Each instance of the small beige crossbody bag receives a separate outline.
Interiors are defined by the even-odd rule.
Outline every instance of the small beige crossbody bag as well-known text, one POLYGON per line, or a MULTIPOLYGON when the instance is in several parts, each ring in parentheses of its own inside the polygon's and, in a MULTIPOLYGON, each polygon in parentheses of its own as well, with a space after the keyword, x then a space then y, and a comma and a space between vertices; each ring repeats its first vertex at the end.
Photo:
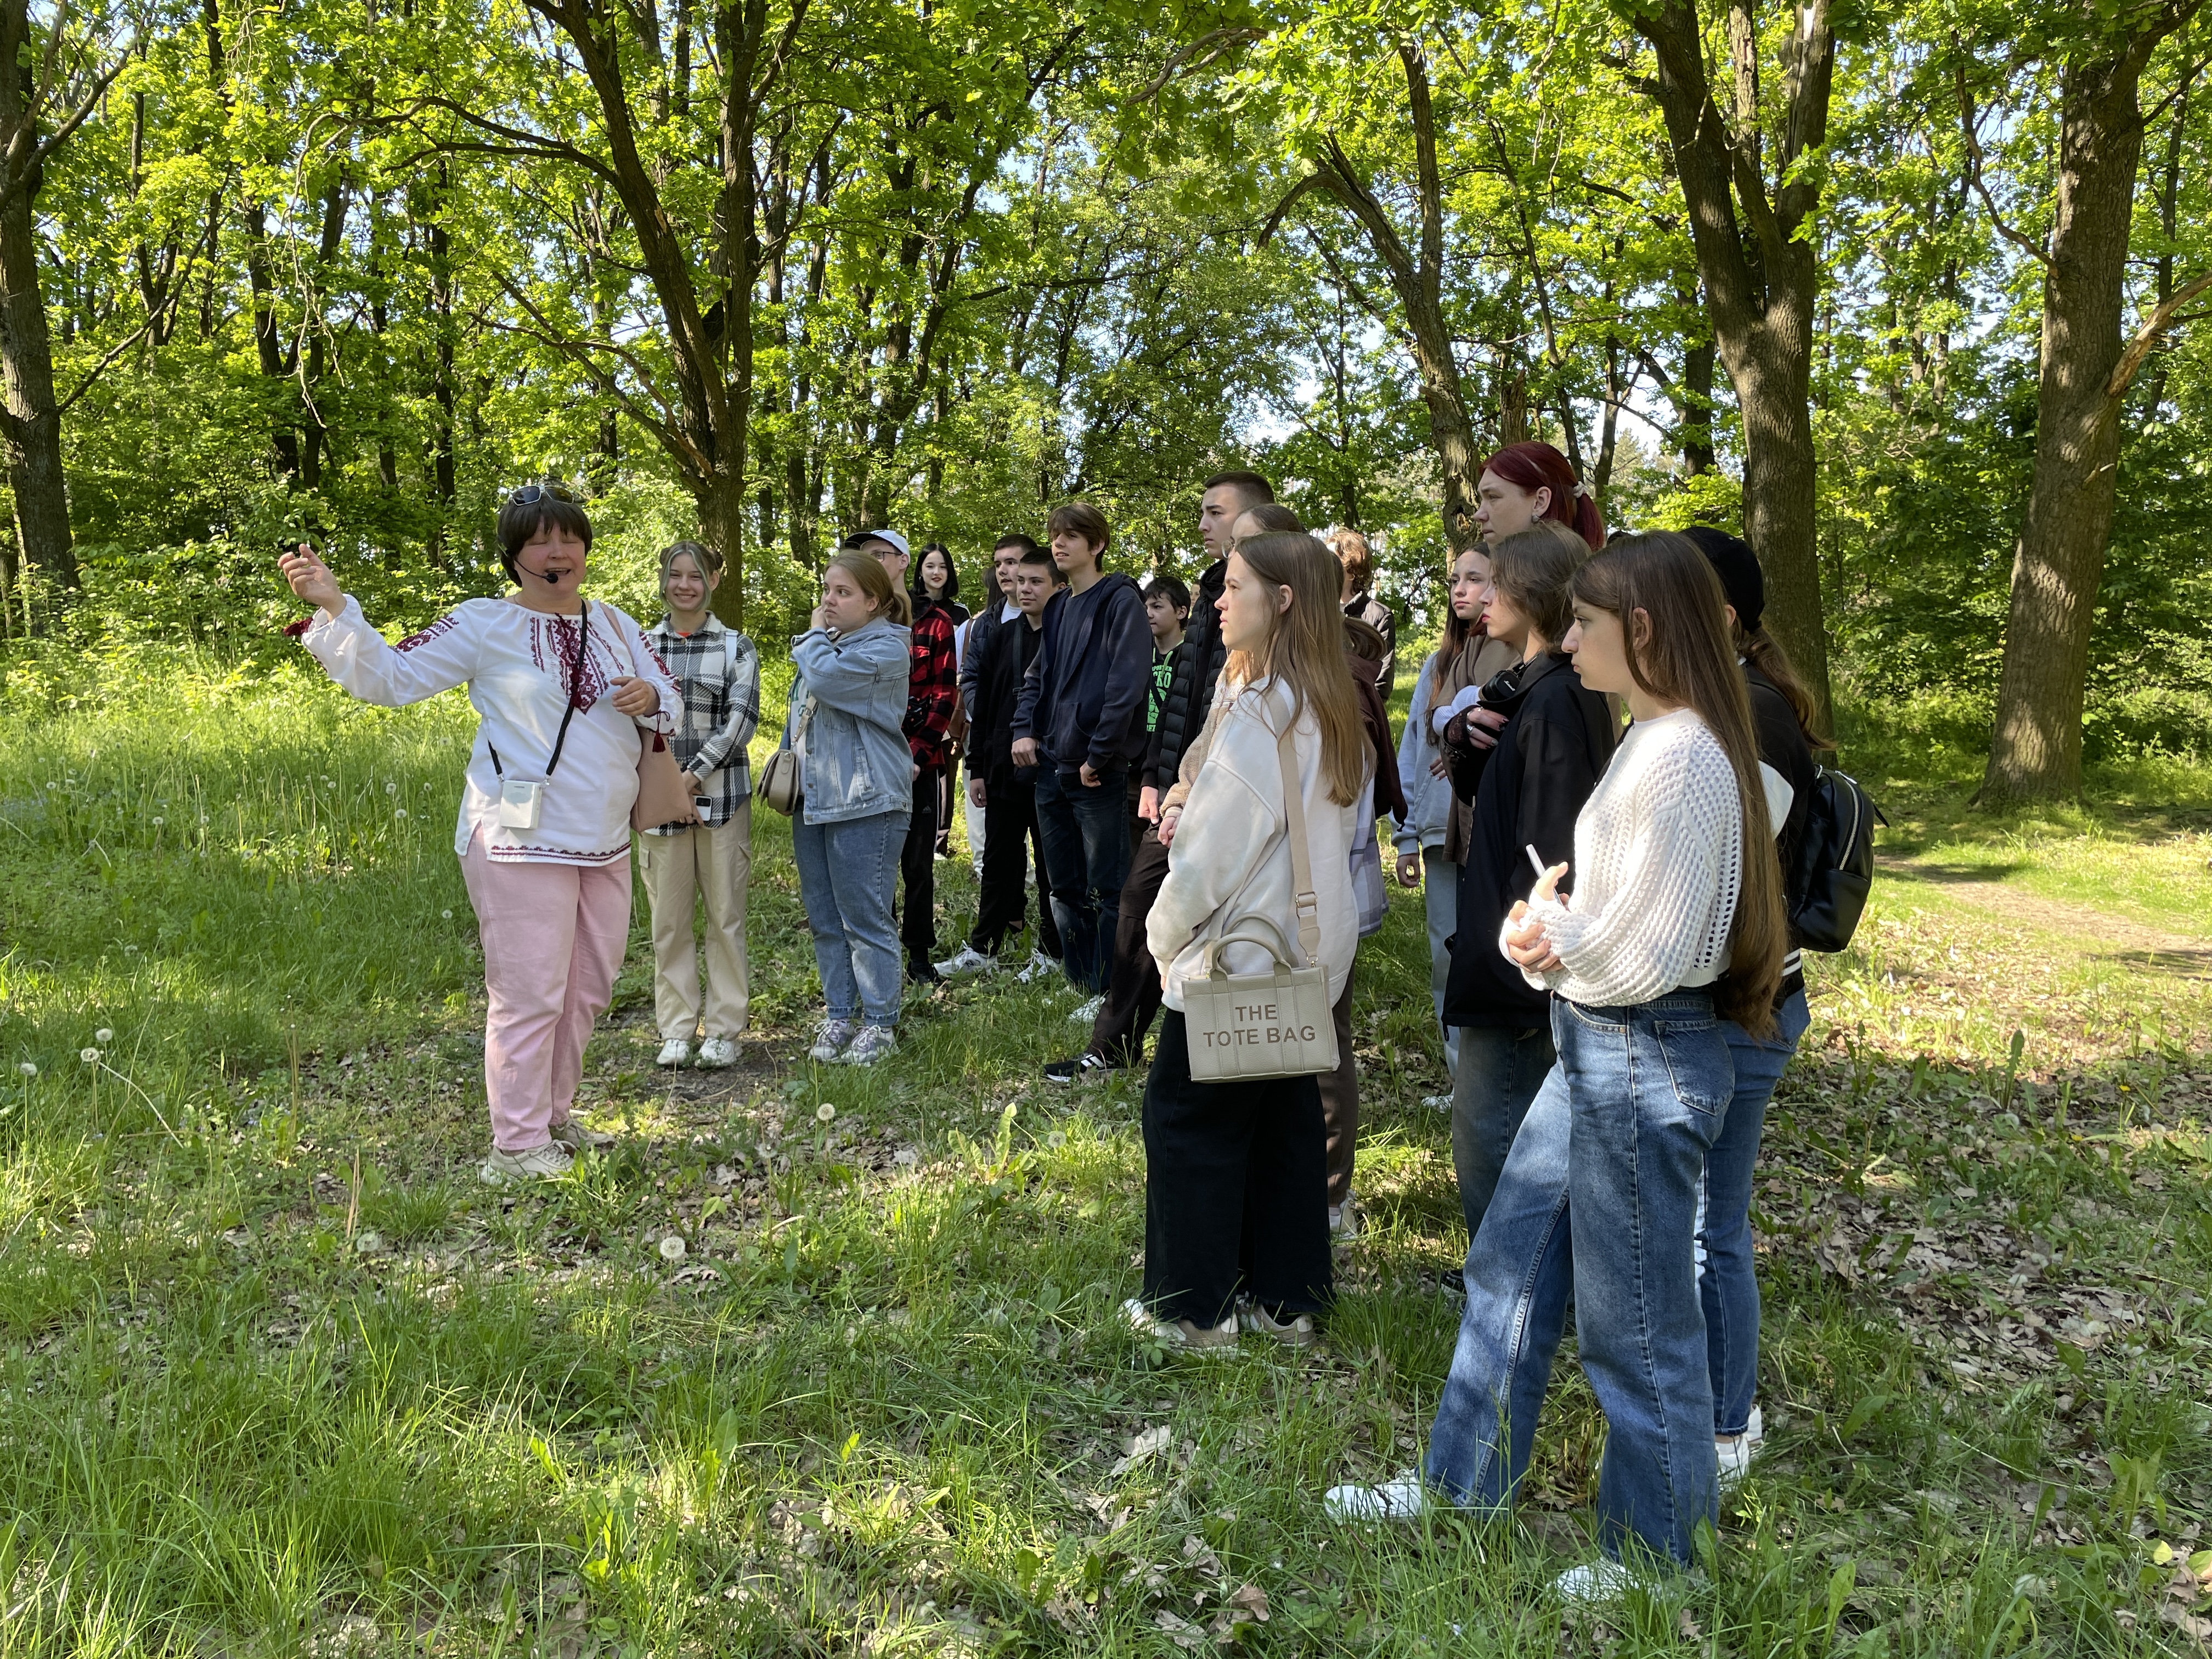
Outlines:
POLYGON ((1298 958, 1295 963, 1277 921, 1254 914, 1234 919, 1202 948, 1200 975, 1185 980, 1182 989, 1190 1073, 1195 1081, 1222 1083, 1325 1073, 1338 1067, 1339 1054, 1326 969, 1320 963, 1318 910, 1292 735, 1287 726, 1277 742, 1297 900, 1298 958), (1270 973, 1231 974, 1223 962, 1223 948, 1235 941, 1267 948, 1275 963, 1270 973))

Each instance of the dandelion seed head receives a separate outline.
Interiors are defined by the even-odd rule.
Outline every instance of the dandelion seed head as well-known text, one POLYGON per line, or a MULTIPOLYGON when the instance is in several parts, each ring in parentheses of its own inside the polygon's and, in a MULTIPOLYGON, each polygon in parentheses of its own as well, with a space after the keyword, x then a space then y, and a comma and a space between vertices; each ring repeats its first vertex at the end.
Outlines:
POLYGON ((152 826, 158 828, 161 827, 166 821, 162 816, 155 816, 151 820, 152 826))
POLYGON ((40 1072, 37 1064, 27 1060, 20 1063, 17 1068, 20 1074, 27 1079, 36 1077, 40 1072))
POLYGON ((1066 1143, 1066 1135, 1062 1132, 1055 1129, 1047 1136, 1047 1147, 1055 1151, 1063 1148, 1066 1143))
POLYGON ((104 1046, 112 1042, 114 1034, 112 1029, 101 1028, 94 1032, 94 1040, 96 1043, 104 1046))
POLYGON ((395 820, 405 820, 409 815, 405 808, 399 808, 395 812, 395 820))
POLYGON ((384 786, 386 795, 393 795, 397 793, 398 787, 396 783, 392 781, 387 781, 384 786))
POLYGON ((817 1121, 825 1124, 831 1122, 837 1116, 836 1109, 831 1104, 826 1102, 820 1104, 816 1110, 815 1115, 817 1121))
POLYGON ((449 908, 442 910, 441 915, 442 918, 450 921, 453 916, 453 911, 449 908))
POLYGON ((97 1064, 101 1057, 100 1050, 96 1048, 88 1047, 79 1051, 79 1059, 85 1064, 97 1064))
POLYGON ((679 1235, 671 1234, 660 1239, 657 1250, 663 1259, 672 1263, 682 1261, 687 1253, 687 1248, 684 1241, 679 1235))

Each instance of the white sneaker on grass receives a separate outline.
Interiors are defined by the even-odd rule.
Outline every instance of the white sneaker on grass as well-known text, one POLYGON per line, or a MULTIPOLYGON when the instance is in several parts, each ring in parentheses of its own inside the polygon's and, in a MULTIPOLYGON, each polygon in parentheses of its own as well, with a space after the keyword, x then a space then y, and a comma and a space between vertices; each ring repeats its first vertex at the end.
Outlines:
POLYGON ((577 1120, 572 1118, 550 1127, 550 1133, 556 1143, 568 1149, 572 1154, 580 1153, 590 1148, 611 1145, 613 1137, 589 1130, 577 1120))
POLYGON ((1234 1310, 1218 1327, 1199 1327, 1185 1318, 1170 1322, 1155 1314, 1133 1297, 1124 1301, 1121 1312, 1133 1331, 1142 1338, 1171 1348, 1179 1348, 1198 1352, 1221 1352, 1235 1349, 1239 1322, 1234 1310))
POLYGON ((1607 1558, 1568 1568, 1553 1581, 1553 1590, 1561 1601, 1575 1606, 1595 1606, 1619 1601, 1636 1582, 1634 1574, 1623 1564, 1607 1558))
POLYGON ((810 1059, 818 1062, 834 1062, 854 1037, 858 1030, 856 1022, 833 1018, 825 1020, 819 1025, 809 1053, 810 1059))
POLYGON ((1331 1235, 1340 1237, 1350 1237, 1357 1236, 1360 1229, 1359 1214, 1353 1194, 1348 1189, 1342 1205, 1328 1206, 1328 1218, 1331 1235))
POLYGON ((726 1036, 708 1036, 702 1042, 698 1053, 698 1063, 702 1067, 721 1068, 735 1063, 738 1057, 738 1046, 735 1040, 726 1036))
POLYGON ((690 1060, 691 1051, 688 1042, 680 1038, 671 1038, 665 1042, 656 1057, 655 1065, 663 1067, 672 1067, 683 1066, 690 1060))
POLYGON ((480 1179, 487 1185, 499 1186, 553 1178, 567 1174, 572 1167, 573 1157, 567 1147, 556 1141, 512 1153, 494 1149, 480 1167, 480 1179))
POLYGON ((1354 1523, 1390 1520, 1401 1521, 1418 1519, 1440 1506, 1416 1473, 1407 1471, 1390 1481, 1374 1486, 1347 1484, 1331 1487, 1323 1498, 1326 1517, 1336 1523, 1354 1523))
POLYGON ((1302 1347, 1313 1346, 1320 1340, 1314 1318, 1310 1313, 1298 1313, 1287 1319, 1278 1318, 1259 1303, 1247 1301, 1239 1309, 1241 1328, 1247 1332, 1267 1336, 1286 1346, 1302 1347))
POLYGON ((1423 1096, 1421 1103, 1425 1108, 1441 1113, 1448 1113, 1451 1110, 1454 1096, 1449 1093, 1423 1096))
POLYGON ((893 1028, 877 1024, 865 1024, 836 1060, 836 1063, 857 1066, 872 1066, 893 1052, 896 1046, 893 1028))
POLYGON ((1027 963, 1016 975, 1017 982, 1026 984, 1048 981, 1062 973, 1062 965, 1060 960, 1033 948, 1027 963))
POLYGON ((1730 1490, 1749 1474, 1753 1460, 1763 1449, 1763 1414, 1755 1404, 1751 1411, 1744 1433, 1732 1437, 1715 1438, 1718 1470, 1718 1485, 1723 1492, 1730 1490))
POLYGON ((1103 994, 1084 1002, 1070 1012, 1068 1018, 1072 1022, 1088 1025, 1094 1023, 1106 1000, 1103 994))
POLYGON ((970 945, 965 945, 955 956, 934 963, 937 973, 945 978, 959 978, 987 974, 995 969, 998 965, 995 958, 981 952, 970 945))

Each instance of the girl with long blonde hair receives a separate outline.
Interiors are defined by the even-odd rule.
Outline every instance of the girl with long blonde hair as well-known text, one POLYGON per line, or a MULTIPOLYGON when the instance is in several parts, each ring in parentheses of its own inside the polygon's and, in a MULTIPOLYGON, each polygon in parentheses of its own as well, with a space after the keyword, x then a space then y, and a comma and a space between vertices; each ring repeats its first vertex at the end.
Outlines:
MULTIPOLYGON (((1358 928, 1348 867, 1355 811, 1366 786, 1370 752, 1344 648, 1338 563, 1325 545, 1304 532, 1267 532, 1234 543, 1218 609, 1227 653, 1215 732, 1175 830, 1168 874, 1147 919, 1147 941, 1163 976, 1164 1015, 1145 1094, 1144 1126, 1148 1165, 1144 1297, 1127 1305, 1133 1322, 1158 1340, 1176 1346, 1214 1348, 1237 1341, 1242 1295, 1244 1328, 1291 1343, 1310 1342, 1333 1286, 1327 1211, 1325 1127, 1316 1076, 1214 1083, 1193 1079, 1183 1010, 1185 981, 1200 974, 1206 943, 1251 919, 1266 919, 1287 942, 1300 934, 1286 791, 1298 791, 1330 1001, 1348 985, 1358 928), (1296 775, 1285 775, 1278 735, 1290 732, 1296 775)), ((1267 947, 1237 942, 1221 951, 1229 974, 1266 972, 1274 963, 1267 947)))
POLYGON ((1524 1472, 1571 1291, 1582 1362, 1609 1423, 1596 1504, 1603 1559, 1573 1569, 1559 1588, 1581 1600, 1614 1593, 1626 1581, 1623 1551, 1687 1565, 1698 1528, 1718 1515, 1713 1395, 1692 1243, 1700 1183, 1734 1089, 1723 1019, 1757 1035, 1770 1030, 1786 940, 1781 878, 1744 680, 1735 661, 1720 580, 1692 543, 1662 532, 1618 540, 1577 573, 1566 650, 1585 689, 1623 696, 1634 720, 1576 821, 1571 862, 1548 868, 1528 902, 1512 908, 1498 941, 1531 983, 1550 990, 1557 1061, 1522 1121, 1468 1257, 1465 1310, 1420 1479, 1330 1492, 1328 1507, 1341 1519, 1418 1515, 1437 1503, 1489 1510, 1509 1503, 1524 1472), (1555 896, 1571 867, 1572 900, 1555 896))

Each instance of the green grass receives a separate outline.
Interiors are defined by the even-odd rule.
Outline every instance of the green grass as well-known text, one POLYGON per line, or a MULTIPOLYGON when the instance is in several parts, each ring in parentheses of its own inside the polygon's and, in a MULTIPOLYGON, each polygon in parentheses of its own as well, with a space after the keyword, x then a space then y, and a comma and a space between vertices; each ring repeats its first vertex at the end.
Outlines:
MULTIPOLYGON (((619 1138, 558 1187, 514 1197, 482 1188, 481 973, 450 838, 466 709, 456 699, 395 714, 352 706, 299 672, 236 679, 185 665, 59 717, 20 697, 0 726, 0 1624, 6 1654, 1173 1653, 1226 1639, 1272 1654, 2145 1654, 2193 1651, 2203 1603, 2180 1583, 2212 1510, 2212 1206, 2205 981, 2187 960, 2105 948, 2063 908, 2140 874, 2187 826, 2125 806, 2042 824, 1976 820, 1938 768, 1891 768, 1907 823, 1856 948, 1815 965, 1815 1027, 1773 1113, 1760 1196, 1771 1454, 1729 1510, 1701 1580, 1565 1623, 1542 1588, 1584 1543, 1603 1422, 1571 1362, 1555 1383, 1528 1499, 1513 1522, 1332 1532, 1320 1517, 1322 1488, 1407 1465, 1425 1431, 1455 1327, 1436 1279, 1462 1252, 1428 1012, 1418 895, 1361 953, 1364 1234, 1340 1252, 1341 1302, 1319 1351, 1169 1359, 1118 1328, 1143 1236, 1139 1079, 1052 1094, 1036 1069, 1079 1041, 1067 995, 994 982, 939 997, 906 1022, 897 1063, 862 1075, 799 1060, 816 996, 782 820, 760 814, 752 927, 758 1044, 734 1074, 655 1073, 642 922, 585 1085, 590 1121, 619 1138), (1969 866, 2045 908, 2010 913, 1928 866, 1969 866), (1166 1444, 1125 1464, 1137 1437, 1165 1427, 1166 1444)), ((2138 925, 2204 930, 2155 880, 2126 902, 2138 925)), ((946 939, 973 907, 959 864, 940 866, 946 939)))

